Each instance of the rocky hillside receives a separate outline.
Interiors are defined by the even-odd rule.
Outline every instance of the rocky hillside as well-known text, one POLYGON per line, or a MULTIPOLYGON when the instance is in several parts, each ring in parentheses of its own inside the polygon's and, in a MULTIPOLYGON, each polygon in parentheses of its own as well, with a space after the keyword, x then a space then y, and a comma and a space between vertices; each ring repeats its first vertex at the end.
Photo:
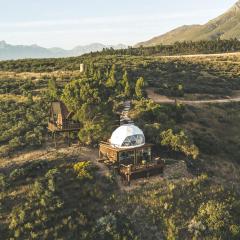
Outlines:
POLYGON ((171 44, 177 41, 187 41, 210 40, 214 40, 219 38, 222 39, 228 39, 235 38, 240 39, 240 0, 236 4, 223 14, 216 18, 203 25, 188 25, 182 26, 167 33, 160 36, 155 37, 148 41, 137 44, 137 46, 152 46, 162 44, 171 44))

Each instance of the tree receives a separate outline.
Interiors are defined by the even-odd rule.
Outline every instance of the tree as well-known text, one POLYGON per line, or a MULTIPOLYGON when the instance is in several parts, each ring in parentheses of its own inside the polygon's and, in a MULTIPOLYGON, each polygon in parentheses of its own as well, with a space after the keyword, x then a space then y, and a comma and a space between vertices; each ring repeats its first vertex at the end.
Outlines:
POLYGON ((79 162, 74 164, 73 167, 74 171, 77 175, 79 179, 91 179, 93 178, 90 172, 91 164, 91 162, 89 161, 82 161, 84 162, 79 162))
POLYGON ((29 105, 33 104, 33 97, 31 92, 29 92, 27 96, 27 100, 28 104, 31 104, 29 105))
POLYGON ((145 84, 144 81, 143 77, 141 77, 137 80, 136 84, 135 89, 136 96, 139 98, 143 97, 143 89, 145 84))
POLYGON ((208 202, 201 204, 198 210, 197 214, 191 222, 193 226, 193 230, 199 234, 200 232, 204 236, 210 235, 211 238, 206 237, 205 239, 239 239, 240 235, 240 226, 235 224, 234 214, 231 213, 231 209, 232 207, 229 203, 229 201, 225 202, 219 202, 215 200, 209 200, 208 202))
POLYGON ((129 82, 126 82, 126 83, 124 91, 124 95, 127 97, 129 97, 131 93, 131 90, 129 82))
POLYGON ((114 65, 112 65, 111 70, 108 77, 106 84, 106 86, 110 88, 114 88, 116 85, 116 66, 114 65))
POLYGON ((120 83, 121 83, 121 85, 123 89, 124 95, 127 97, 129 97, 131 93, 131 87, 129 83, 128 73, 127 70, 125 70, 123 76, 123 77, 120 83))
POLYGON ((102 74, 101 69, 97 68, 99 69, 96 69, 94 70, 93 79, 97 81, 101 81, 102 77, 102 74))
POLYGON ((109 100, 109 96, 107 93, 107 88, 103 84, 98 82, 91 79, 83 79, 79 80, 75 80, 66 85, 62 95, 62 99, 70 111, 76 112, 74 118, 81 123, 82 127, 80 130, 78 135, 81 142, 85 144, 90 145, 96 143, 100 140, 105 140, 109 137, 110 131, 112 131, 115 115, 113 113, 113 102, 109 100))
POLYGON ((174 151, 178 151, 183 153, 187 156, 189 156, 195 159, 198 157, 199 153, 199 151, 197 147, 193 144, 192 145, 188 138, 183 131, 179 131, 181 132, 177 134, 174 134, 172 129, 168 129, 167 131, 163 131, 160 135, 162 140, 161 141, 161 145, 166 146, 167 146, 174 151))
POLYGON ((55 100, 58 99, 58 94, 59 96, 58 92, 59 94, 58 87, 56 81, 56 80, 57 79, 53 78, 49 80, 48 83, 48 90, 49 98, 50 96, 51 100, 55 100))
POLYGON ((123 88, 125 88, 125 86, 128 81, 128 74, 127 70, 124 70, 123 76, 121 82, 120 82, 123 88))

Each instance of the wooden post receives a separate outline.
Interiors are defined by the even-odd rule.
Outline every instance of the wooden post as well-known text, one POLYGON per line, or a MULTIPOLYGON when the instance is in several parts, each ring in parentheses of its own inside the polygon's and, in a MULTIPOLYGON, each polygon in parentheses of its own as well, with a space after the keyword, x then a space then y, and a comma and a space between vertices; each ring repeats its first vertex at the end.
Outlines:
POLYGON ((127 170, 127 178, 128 186, 130 186, 131 176, 132 169, 132 165, 128 165, 127 170))
POLYGON ((71 143, 70 145, 70 132, 68 132, 68 145, 70 148, 71 143))
POLYGON ((137 163, 137 155, 136 151, 138 150, 134 150, 134 164, 136 167, 137 163))
POLYGON ((113 168, 114 172, 114 175, 117 175, 118 171, 118 166, 114 166, 113 168))
POLYGON ((56 132, 54 132, 54 140, 55 148, 57 148, 56 137, 56 132))
POLYGON ((127 174, 127 181, 129 187, 131 183, 130 174, 127 174))

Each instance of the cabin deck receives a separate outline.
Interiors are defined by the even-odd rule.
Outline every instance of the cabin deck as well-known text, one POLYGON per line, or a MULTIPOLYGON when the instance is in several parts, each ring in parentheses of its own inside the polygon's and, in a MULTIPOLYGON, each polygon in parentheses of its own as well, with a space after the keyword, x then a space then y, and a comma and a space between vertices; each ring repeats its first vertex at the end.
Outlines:
POLYGON ((130 184, 131 179, 142 177, 147 177, 156 174, 163 173, 164 163, 161 159, 153 159, 152 156, 151 149, 153 145, 151 144, 144 144, 143 146, 132 148, 117 148, 113 146, 108 143, 102 142, 99 149, 99 161, 103 160, 102 161, 106 162, 110 165, 115 166, 122 178, 130 184))
POLYGON ((146 165, 140 165, 136 166, 132 165, 125 166, 127 165, 120 165, 119 172, 123 180, 125 180, 129 185, 131 181, 133 179, 144 177, 149 177, 158 174, 162 173, 164 168, 164 162, 160 160, 158 160, 153 162, 145 164, 146 165))
POLYGON ((79 131, 80 129, 80 124, 78 123, 63 123, 62 125, 54 123, 49 121, 48 124, 48 130, 52 132, 64 132, 79 131))

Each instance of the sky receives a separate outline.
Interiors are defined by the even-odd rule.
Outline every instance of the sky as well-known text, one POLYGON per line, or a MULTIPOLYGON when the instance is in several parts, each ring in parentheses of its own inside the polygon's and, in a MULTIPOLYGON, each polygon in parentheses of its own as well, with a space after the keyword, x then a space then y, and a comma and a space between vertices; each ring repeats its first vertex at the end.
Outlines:
POLYGON ((35 44, 45 47, 61 47, 66 49, 70 49, 76 46, 99 42, 107 45, 120 43, 128 45, 133 45, 140 42, 162 34, 179 26, 190 24, 204 24, 209 20, 221 14, 231 7, 238 0, 173 0, 169 1, 163 0, 0 0, 0 40, 4 40, 11 44, 17 45, 18 44, 28 45, 35 44))

